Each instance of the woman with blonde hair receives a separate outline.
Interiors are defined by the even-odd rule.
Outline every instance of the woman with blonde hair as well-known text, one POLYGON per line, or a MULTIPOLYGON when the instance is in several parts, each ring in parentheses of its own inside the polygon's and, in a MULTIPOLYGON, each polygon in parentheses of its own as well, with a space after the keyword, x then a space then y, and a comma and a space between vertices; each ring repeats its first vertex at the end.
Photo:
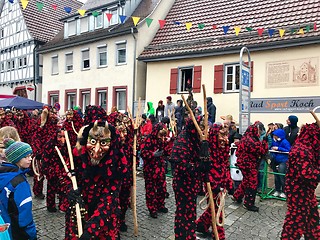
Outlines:
POLYGON ((21 141, 17 130, 16 129, 16 128, 10 126, 7 126, 0 128, 0 164, 4 161, 6 160, 4 153, 4 149, 3 140, 6 138, 10 138, 14 140, 15 141, 19 142, 21 141))

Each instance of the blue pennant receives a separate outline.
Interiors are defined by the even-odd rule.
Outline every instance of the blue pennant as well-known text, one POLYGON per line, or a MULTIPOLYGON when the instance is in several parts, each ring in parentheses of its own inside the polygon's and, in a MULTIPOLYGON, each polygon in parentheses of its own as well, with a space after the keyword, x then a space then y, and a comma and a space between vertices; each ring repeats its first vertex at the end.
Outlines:
POLYGON ((226 35, 228 31, 230 27, 230 26, 223 26, 224 35, 225 33, 226 35))
POLYGON ((275 29, 268 29, 269 38, 270 37, 272 37, 274 33, 275 29))
POLYGON ((10 3, 14 3, 14 0, 8 0, 10 3))
POLYGON ((180 25, 182 23, 178 21, 174 21, 172 22, 176 25, 180 25))
POLYGON ((120 15, 119 16, 120 20, 122 24, 124 23, 127 17, 128 16, 120 15))
POLYGON ((69 14, 72 10, 72 8, 70 7, 64 7, 65 12, 67 12, 69 14))

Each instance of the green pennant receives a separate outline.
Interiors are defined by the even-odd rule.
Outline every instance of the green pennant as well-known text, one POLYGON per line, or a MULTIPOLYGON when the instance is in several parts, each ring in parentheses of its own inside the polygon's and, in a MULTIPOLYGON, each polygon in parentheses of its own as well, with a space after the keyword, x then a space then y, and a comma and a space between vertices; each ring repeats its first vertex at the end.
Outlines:
POLYGON ((306 32, 309 32, 311 28, 310 25, 307 25, 306 28, 306 32))
POLYGON ((97 11, 93 11, 95 12, 92 12, 92 15, 95 17, 97 17, 101 14, 97 11))
POLYGON ((246 30, 250 32, 253 31, 253 28, 249 27, 246 27, 246 30))
POLYGON ((36 2, 36 5, 39 12, 41 12, 44 6, 44 3, 38 2, 36 2))
POLYGON ((200 30, 204 29, 205 25, 204 23, 200 23, 199 22, 198 27, 200 30))
POLYGON ((297 30, 295 29, 291 29, 291 34, 295 34, 297 30))
POLYGON ((148 27, 150 27, 151 23, 152 23, 153 19, 149 18, 146 18, 146 22, 148 27))

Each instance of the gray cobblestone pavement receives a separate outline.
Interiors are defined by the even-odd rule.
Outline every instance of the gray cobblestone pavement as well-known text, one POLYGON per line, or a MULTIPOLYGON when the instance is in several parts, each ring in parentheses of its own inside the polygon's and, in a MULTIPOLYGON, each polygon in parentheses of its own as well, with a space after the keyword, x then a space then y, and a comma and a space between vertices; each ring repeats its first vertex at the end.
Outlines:
MULTIPOLYGON (((286 210, 286 205, 283 201, 271 199, 260 201, 258 196, 256 204, 260 207, 259 213, 255 213, 247 211, 240 205, 232 202, 230 198, 226 199, 225 211, 226 215, 225 227, 226 231, 226 239, 231 240, 252 239, 256 240, 275 239, 279 239, 286 210)), ((168 183, 167 188, 170 196, 166 201, 166 205, 170 212, 166 214, 159 214, 158 218, 154 219, 149 216, 145 202, 144 179, 138 176, 137 181, 137 203, 139 231, 139 236, 134 238, 133 231, 133 220, 130 208, 127 213, 127 219, 128 231, 125 233, 121 233, 121 239, 124 240, 134 239, 141 240, 160 239, 158 240, 174 239, 173 234, 174 221, 175 203, 172 187, 172 178, 167 178, 168 183)), ((59 212, 55 213, 49 213, 46 209, 44 200, 33 199, 33 212, 38 231, 39 240, 49 240, 53 239, 60 240, 64 239, 64 214, 59 212)), ((201 236, 199 234, 199 239, 210 239, 212 238, 201 236)), ((29 177, 28 179, 31 185, 33 180, 29 177)), ((202 209, 198 209, 198 214, 202 213, 202 209)))

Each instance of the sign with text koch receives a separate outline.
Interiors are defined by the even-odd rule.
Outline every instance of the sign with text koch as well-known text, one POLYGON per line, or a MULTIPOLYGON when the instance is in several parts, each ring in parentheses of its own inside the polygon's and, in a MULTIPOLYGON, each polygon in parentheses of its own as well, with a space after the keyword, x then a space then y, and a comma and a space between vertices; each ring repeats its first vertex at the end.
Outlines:
POLYGON ((251 98, 250 111, 253 113, 306 113, 318 106, 320 106, 320 97, 316 96, 318 97, 293 97, 271 98, 251 98))

